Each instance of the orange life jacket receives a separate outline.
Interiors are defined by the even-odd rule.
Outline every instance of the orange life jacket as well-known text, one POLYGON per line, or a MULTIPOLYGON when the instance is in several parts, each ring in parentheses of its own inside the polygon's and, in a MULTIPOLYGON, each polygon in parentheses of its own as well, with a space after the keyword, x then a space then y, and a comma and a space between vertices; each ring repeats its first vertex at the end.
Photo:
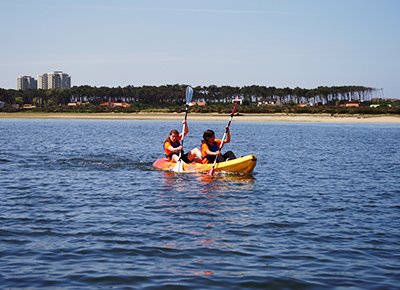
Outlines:
POLYGON ((214 155, 208 155, 206 151, 208 150, 209 151, 214 152, 218 151, 220 146, 222 142, 222 140, 218 139, 214 139, 214 143, 211 145, 210 145, 206 143, 202 143, 201 146, 202 163, 207 164, 205 163, 209 163, 212 159, 213 161, 215 157, 214 155))
MULTIPOLYGON (((166 141, 164 144, 164 149, 165 155, 168 160, 171 160, 173 154, 178 154, 175 152, 173 152, 168 149, 170 145, 171 146, 174 148, 176 148, 180 146, 181 144, 180 142, 181 138, 181 134, 180 136, 179 134, 178 139, 174 144, 171 140, 166 141)), ((184 154, 183 149, 181 154, 184 154)))

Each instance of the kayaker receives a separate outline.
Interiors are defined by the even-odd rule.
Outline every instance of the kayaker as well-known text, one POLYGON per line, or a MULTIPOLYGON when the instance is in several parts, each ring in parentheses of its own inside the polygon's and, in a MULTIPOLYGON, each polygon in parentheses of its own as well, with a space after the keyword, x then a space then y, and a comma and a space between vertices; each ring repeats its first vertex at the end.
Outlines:
MULTIPOLYGON (((210 163, 214 162, 214 161, 217 156, 217 162, 221 162, 229 160, 236 159, 235 155, 232 151, 228 151, 222 155, 220 150, 220 146, 222 141, 221 139, 216 139, 215 134, 213 130, 206 130, 203 134, 203 138, 201 147, 202 163, 210 163)), ((222 145, 222 149, 225 144, 230 142, 230 133, 229 126, 226 126, 226 137, 222 145)))
POLYGON ((182 149, 181 160, 186 163, 190 163, 194 161, 199 161, 200 163, 202 159, 200 150, 197 148, 192 149, 188 153, 184 153, 183 148, 180 142, 183 136, 187 136, 189 129, 186 121, 185 120, 181 123, 185 124, 185 129, 183 133, 179 133, 178 130, 171 130, 168 136, 164 141, 164 150, 166 158, 170 161, 177 162, 179 161, 179 153, 182 149))

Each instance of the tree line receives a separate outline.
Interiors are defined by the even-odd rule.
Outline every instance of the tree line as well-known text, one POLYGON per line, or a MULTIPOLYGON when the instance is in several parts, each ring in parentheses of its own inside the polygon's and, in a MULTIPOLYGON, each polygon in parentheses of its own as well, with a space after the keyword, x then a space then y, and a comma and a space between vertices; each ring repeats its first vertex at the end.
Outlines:
MULTIPOLYGON (((53 112, 62 111, 123 111, 132 112, 153 110, 180 112, 185 101, 185 89, 187 85, 176 84, 172 85, 152 86, 141 86, 111 87, 75 86, 69 89, 35 90, 20 91, 9 89, 0 89, 0 100, 3 104, 3 111, 13 111, 20 110, 22 104, 31 104, 35 106, 36 110, 53 112), (104 102, 125 102, 131 105, 127 108, 104 108, 99 105, 104 102), (85 103, 85 107, 67 107, 70 102, 85 103)), ((195 106, 192 110, 200 112, 223 112, 231 110, 226 104, 231 103, 234 98, 239 97, 242 103, 241 111, 258 113, 269 112, 310 112, 321 111, 323 107, 336 106, 340 103, 352 101, 368 103, 377 99, 384 103, 383 90, 361 86, 335 86, 331 87, 323 86, 312 89, 297 88, 283 88, 260 86, 256 85, 240 87, 211 85, 194 87, 193 101, 208 103, 205 107, 195 106), (299 104, 306 104, 306 107, 298 108, 299 104)))

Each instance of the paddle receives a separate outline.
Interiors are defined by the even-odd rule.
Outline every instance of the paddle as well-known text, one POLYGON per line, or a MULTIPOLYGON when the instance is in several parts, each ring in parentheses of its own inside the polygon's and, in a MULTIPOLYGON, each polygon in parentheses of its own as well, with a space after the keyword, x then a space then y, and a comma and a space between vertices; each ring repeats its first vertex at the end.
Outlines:
MULTIPOLYGON (((185 121, 187 120, 188 111, 189 107, 189 103, 191 102, 193 95, 193 89, 189 86, 187 86, 186 91, 185 97, 186 97, 185 115, 184 118, 185 121)), ((172 171, 179 173, 181 173, 183 170, 183 166, 181 158, 182 154, 182 149, 179 153, 179 159, 175 166, 172 169, 172 171)), ((181 144, 182 148, 184 143, 185 129, 185 122, 184 122, 182 130, 182 135, 181 144)))
MULTIPOLYGON (((231 115, 230 113, 229 123, 228 121, 228 123, 222 139, 221 143, 219 147, 219 149, 220 151, 223 146, 223 144, 229 129, 233 116, 236 111, 237 105, 239 100, 236 97, 235 102, 231 115)), ((215 170, 215 166, 217 162, 218 157, 216 154, 215 159, 213 165, 208 174, 209 175, 213 175, 215 170)))

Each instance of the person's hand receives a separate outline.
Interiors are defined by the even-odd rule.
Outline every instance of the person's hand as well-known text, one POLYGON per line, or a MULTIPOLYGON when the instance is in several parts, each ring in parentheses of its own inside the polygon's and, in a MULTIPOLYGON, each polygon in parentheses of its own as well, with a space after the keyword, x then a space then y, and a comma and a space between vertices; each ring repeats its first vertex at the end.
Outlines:
POLYGON ((188 121, 184 120, 183 119, 182 124, 186 124, 185 125, 188 123, 186 122, 188 121))
POLYGON ((225 128, 228 133, 230 129, 229 126, 226 126, 225 128))

